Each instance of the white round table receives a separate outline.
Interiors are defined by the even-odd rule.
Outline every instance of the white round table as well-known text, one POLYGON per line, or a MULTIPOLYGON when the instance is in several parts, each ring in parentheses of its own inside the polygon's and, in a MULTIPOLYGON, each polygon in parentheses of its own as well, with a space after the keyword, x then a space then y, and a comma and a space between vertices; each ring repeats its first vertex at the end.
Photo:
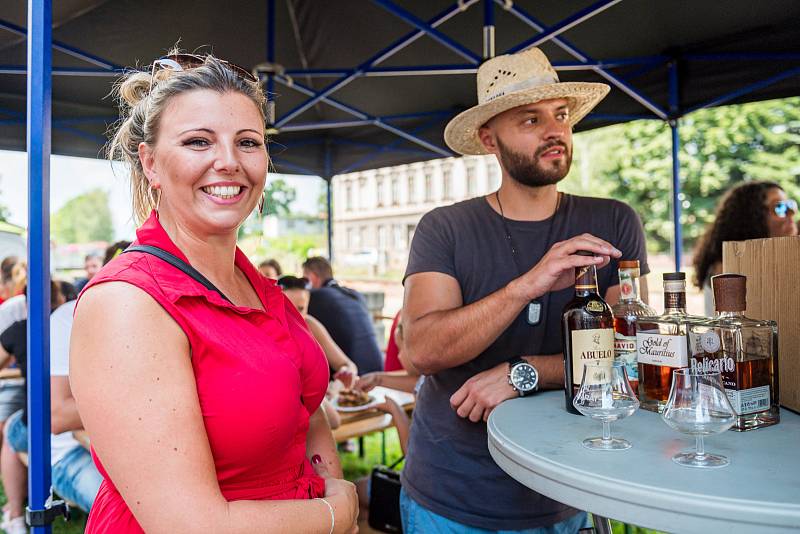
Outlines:
POLYGON ((639 410, 632 417, 612 424, 612 434, 629 440, 634 446, 626 451, 591 451, 581 445, 583 438, 601 435, 601 422, 565 412, 563 391, 553 391, 502 403, 492 413, 488 422, 488 444, 492 457, 501 468, 520 483, 546 496, 579 509, 632 524, 670 532, 689 533, 759 534, 800 532, 800 416, 782 409, 780 425, 743 433, 729 431, 706 439, 706 451, 726 455, 731 465, 720 469, 698 469, 679 466, 670 459, 677 451, 694 448, 694 438, 672 431, 656 413, 639 410))

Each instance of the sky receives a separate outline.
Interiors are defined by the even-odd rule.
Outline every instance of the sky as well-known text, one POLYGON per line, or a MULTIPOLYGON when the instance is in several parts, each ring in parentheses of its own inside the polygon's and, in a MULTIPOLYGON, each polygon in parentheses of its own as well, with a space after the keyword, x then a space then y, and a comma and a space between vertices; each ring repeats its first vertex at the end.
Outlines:
MULTIPOLYGON (((109 192, 110 204, 113 219, 115 240, 134 238, 135 227, 132 220, 129 184, 124 168, 116 163, 113 168, 109 161, 103 160, 62 156, 52 156, 51 163, 50 202, 51 214, 55 212, 71 199, 95 188, 100 188, 109 192)), ((28 205, 27 190, 27 161, 25 152, 0 151, 0 203, 8 208, 10 212, 9 222, 27 228, 28 205)), ((268 180, 283 178, 288 184, 296 189, 297 197, 291 211, 297 212, 312 213, 316 211, 318 198, 324 187, 324 182, 321 178, 305 176, 270 174, 268 180)))

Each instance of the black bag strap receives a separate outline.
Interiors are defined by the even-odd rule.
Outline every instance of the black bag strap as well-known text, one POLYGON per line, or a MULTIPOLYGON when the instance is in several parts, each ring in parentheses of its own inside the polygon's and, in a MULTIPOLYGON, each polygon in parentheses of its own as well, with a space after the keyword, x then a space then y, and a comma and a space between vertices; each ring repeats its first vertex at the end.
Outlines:
POLYGON ((399 459, 398 459, 387 468, 394 470, 398 464, 399 465, 405 458, 404 454, 403 456, 402 454, 399 459))
POLYGON ((201 284, 207 289, 216 292, 225 300, 231 304, 233 304, 229 298, 211 282, 204 276, 190 265, 174 255, 158 247, 149 245, 132 245, 123 251, 123 253, 136 252, 140 252, 152 255, 168 263, 186 274, 201 284))

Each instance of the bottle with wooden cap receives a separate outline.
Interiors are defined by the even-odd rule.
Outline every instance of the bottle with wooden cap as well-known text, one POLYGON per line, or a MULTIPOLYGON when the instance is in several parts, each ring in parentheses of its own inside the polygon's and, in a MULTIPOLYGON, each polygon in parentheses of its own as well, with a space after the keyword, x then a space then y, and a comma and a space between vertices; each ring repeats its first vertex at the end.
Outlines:
POLYGON ((747 294, 746 277, 738 274, 721 274, 711 278, 715 301, 716 316, 712 319, 689 326, 690 367, 704 370, 720 371, 726 392, 738 416, 732 430, 745 431, 779 423, 778 352, 778 330, 775 321, 751 319, 745 316, 747 294))
POLYGON ((636 352, 636 324, 639 317, 656 315, 655 311, 640 298, 639 292, 640 265, 638 260, 620 260, 619 268, 620 297, 618 303, 613 306, 615 337, 614 342, 615 360, 622 362, 625 366, 628 378, 634 391, 638 392, 638 364, 636 352))

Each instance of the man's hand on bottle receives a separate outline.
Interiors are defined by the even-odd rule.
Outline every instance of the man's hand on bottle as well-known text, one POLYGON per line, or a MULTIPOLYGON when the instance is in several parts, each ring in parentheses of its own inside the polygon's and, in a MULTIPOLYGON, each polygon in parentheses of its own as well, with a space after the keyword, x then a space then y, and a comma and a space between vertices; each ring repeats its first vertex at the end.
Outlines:
POLYGON ((503 401, 516 397, 518 394, 508 382, 509 363, 501 363, 493 368, 475 375, 466 381, 450 398, 450 404, 460 417, 467 418, 473 422, 486 421, 492 410, 503 401))
POLYGON ((575 284, 574 268, 592 265, 600 268, 608 264, 611 258, 620 258, 622 253, 611 244, 590 234, 586 233, 564 241, 555 243, 540 261, 529 271, 510 283, 508 287, 514 297, 522 301, 527 301, 535 299, 551 291, 557 291, 571 286, 575 284), (596 256, 582 256, 575 253, 582 250, 593 252, 596 256))

